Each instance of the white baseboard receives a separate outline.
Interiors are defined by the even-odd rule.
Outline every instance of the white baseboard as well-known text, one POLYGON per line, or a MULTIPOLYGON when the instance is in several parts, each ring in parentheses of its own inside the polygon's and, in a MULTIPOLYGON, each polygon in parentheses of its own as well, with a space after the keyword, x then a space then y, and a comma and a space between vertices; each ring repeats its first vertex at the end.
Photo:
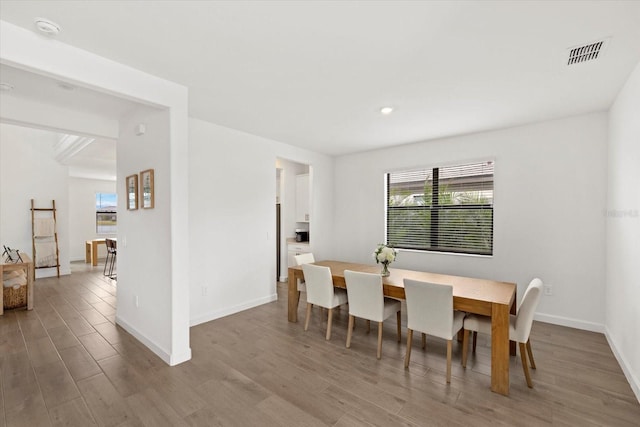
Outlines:
POLYGON ((190 322, 190 326, 193 326, 227 316, 233 314, 261 305, 271 302, 277 301, 277 294, 275 293, 264 297, 252 300, 233 306, 222 309, 209 312, 191 319, 190 322))
POLYGON ((169 364, 170 366, 174 366, 179 364, 190 360, 192 356, 191 350, 190 346, 186 351, 178 355, 172 354, 174 355, 171 355, 169 364))
POLYGON ((630 366, 622 354, 618 349, 614 341, 611 336, 609 329, 605 327, 605 336, 612 351, 622 369, 624 374, 630 385, 638 401, 640 402, 640 379, 637 378, 630 369, 629 366, 630 366))
POLYGON ((288 282, 288 276, 280 276, 279 278, 279 282, 283 282, 284 283, 288 282))
POLYGON ((534 315, 534 319, 541 322, 547 323, 579 329, 593 332, 604 333, 605 329, 603 324, 559 316, 546 314, 542 313, 537 313, 534 315))
POLYGON ((140 332, 135 328, 119 316, 116 316, 116 323, 137 339, 142 343, 165 362, 171 366, 172 364, 172 355, 164 349, 157 345, 146 337, 140 332))

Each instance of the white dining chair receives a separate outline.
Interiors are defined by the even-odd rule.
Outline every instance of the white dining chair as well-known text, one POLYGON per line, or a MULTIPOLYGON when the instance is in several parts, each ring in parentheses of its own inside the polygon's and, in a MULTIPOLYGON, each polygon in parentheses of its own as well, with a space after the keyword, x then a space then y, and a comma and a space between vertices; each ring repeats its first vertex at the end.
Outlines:
MULTIPOLYGON (((294 258, 297 266, 302 266, 300 265, 314 263, 315 261, 313 253, 301 253, 303 254, 295 255, 294 258)), ((300 297, 301 292, 306 292, 306 285, 305 280, 297 279, 298 302, 300 297)))
POLYGON ((397 324, 398 342, 401 342, 401 302, 391 298, 384 298, 382 280, 380 274, 374 274, 345 270, 344 273, 349 301, 349 322, 347 336, 346 347, 350 349, 355 316, 370 321, 378 322, 378 332, 377 359, 381 358, 382 339, 383 327, 383 321, 395 313, 397 317, 397 324))
MULTIPOLYGON (((509 340, 518 342, 520 350, 523 369, 528 387, 533 389, 533 386, 528 367, 527 354, 528 354, 532 370, 536 368, 530 342, 530 335, 534 314, 542 293, 543 283, 541 279, 535 278, 530 282, 517 310, 517 315, 510 315, 509 336, 509 340)), ((467 357, 468 339, 469 331, 473 331, 474 335, 473 340, 473 352, 476 347, 477 332, 491 334, 491 318, 486 316, 469 315, 464 322, 463 349, 462 361, 463 367, 466 367, 467 357)))
POLYGON ((404 278, 404 284, 407 309, 407 349, 405 359, 405 369, 409 366, 411 351, 413 331, 423 332, 423 348, 424 346, 424 334, 438 337, 447 340, 447 353, 446 382, 450 384, 451 372, 452 339, 463 327, 465 313, 453 310, 453 287, 449 285, 429 283, 404 278))
POLYGON ((307 291, 307 306, 304 330, 307 331, 309 323, 312 305, 323 307, 328 309, 328 314, 326 340, 329 340, 331 336, 333 313, 333 309, 343 304, 347 303, 347 293, 344 289, 334 288, 330 267, 318 266, 310 264, 303 264, 302 267, 305 279, 307 291))

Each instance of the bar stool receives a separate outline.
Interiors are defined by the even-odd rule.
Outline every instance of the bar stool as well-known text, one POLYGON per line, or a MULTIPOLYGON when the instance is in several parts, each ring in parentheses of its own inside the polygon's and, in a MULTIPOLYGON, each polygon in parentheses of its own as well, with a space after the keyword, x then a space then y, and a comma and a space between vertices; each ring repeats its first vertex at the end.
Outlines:
POLYGON ((105 242, 107 250, 107 257, 105 263, 103 274, 108 277, 115 280, 117 276, 113 274, 114 267, 116 259, 117 253, 117 244, 115 240, 107 238, 105 242), (107 265, 108 267, 108 275, 107 272, 107 265))

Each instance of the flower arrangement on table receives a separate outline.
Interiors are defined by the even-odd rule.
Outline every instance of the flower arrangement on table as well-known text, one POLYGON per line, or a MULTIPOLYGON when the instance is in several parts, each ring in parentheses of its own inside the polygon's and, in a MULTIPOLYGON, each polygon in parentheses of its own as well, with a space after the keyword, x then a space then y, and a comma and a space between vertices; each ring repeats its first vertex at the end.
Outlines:
POLYGON ((388 265, 394 261, 397 255, 397 251, 395 249, 384 244, 379 244, 376 250, 373 254, 373 256, 377 263, 383 264, 381 275, 385 277, 391 275, 388 269, 388 265))

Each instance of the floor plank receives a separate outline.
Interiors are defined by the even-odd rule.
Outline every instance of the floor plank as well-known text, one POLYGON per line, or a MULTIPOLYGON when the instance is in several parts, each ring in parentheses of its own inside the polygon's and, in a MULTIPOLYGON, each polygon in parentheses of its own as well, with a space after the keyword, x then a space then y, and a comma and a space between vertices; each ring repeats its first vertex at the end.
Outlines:
POLYGON ((38 383, 46 405, 49 407, 59 406, 61 404, 80 397, 77 387, 65 365, 61 360, 60 360, 41 366, 35 367, 35 372, 38 383))
POLYGON ((93 426, 97 425, 85 403, 84 398, 78 398, 55 407, 53 407, 49 410, 51 421, 53 426, 93 426))
POLYGON ((123 398, 112 385, 104 374, 98 374, 98 375, 79 381, 78 386, 81 391, 87 405, 99 426, 115 426, 135 418, 135 416, 123 398))

